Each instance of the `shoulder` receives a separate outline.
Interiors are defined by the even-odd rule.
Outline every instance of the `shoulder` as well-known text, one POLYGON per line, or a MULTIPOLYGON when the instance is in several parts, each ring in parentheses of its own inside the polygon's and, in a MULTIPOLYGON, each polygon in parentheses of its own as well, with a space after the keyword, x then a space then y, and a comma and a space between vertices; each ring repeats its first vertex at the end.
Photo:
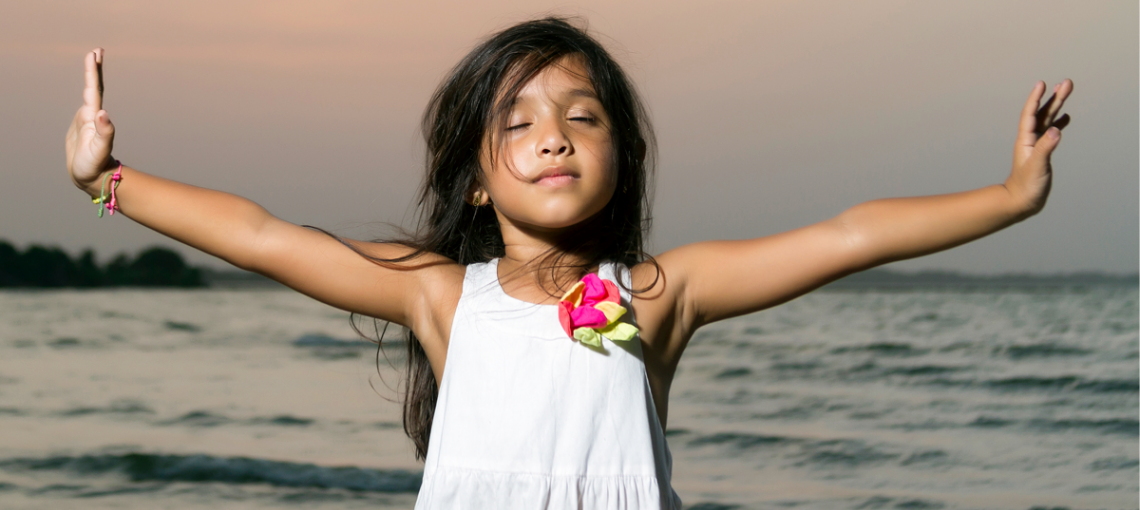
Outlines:
MULTIPOLYGON (((462 292, 463 281, 466 273, 466 267, 446 257, 426 252, 402 264, 414 272, 421 291, 413 300, 410 311, 413 317, 438 316, 454 309, 462 292)), ((416 330, 416 324, 407 325, 416 330)))
POLYGON ((710 269, 724 265, 723 254, 732 251, 738 242, 732 241, 707 241, 678 247, 639 263, 630 269, 633 294, 632 305, 643 334, 643 340, 650 348, 658 350, 663 358, 675 363, 695 330, 700 325, 696 294, 703 292, 708 285, 701 281, 702 275, 710 269))
POLYGON ((652 301, 663 305, 674 302, 684 291, 685 284, 688 278, 688 266, 694 262, 692 254, 692 245, 674 249, 643 261, 637 264, 629 269, 631 284, 635 298, 644 301, 652 301))
POLYGON ((630 268, 631 305, 636 315, 639 327, 642 331, 642 340, 652 347, 662 347, 677 340, 678 335, 684 336, 682 325, 690 322, 687 317, 690 312, 685 309, 686 302, 683 298, 686 286, 687 277, 683 251, 673 250, 646 260, 630 268))
POLYGON ((415 331, 418 336, 425 336, 421 332, 426 322, 435 321, 437 316, 446 311, 448 301, 458 301, 465 273, 465 267, 445 256, 429 252, 417 252, 414 248, 398 243, 361 242, 352 240, 351 246, 360 262, 381 270, 371 278, 369 288, 383 287, 395 290, 402 305, 402 319, 394 321, 415 331))

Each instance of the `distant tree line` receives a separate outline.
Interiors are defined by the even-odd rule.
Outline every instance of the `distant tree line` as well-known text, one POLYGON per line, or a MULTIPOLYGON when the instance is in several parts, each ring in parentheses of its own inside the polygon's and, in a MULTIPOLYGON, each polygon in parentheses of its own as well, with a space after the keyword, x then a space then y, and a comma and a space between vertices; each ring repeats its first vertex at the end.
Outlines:
POLYGON ((75 260, 59 248, 33 245, 21 252, 8 242, 0 240, 0 287, 45 287, 49 288, 70 287, 84 288, 129 286, 140 287, 204 287, 201 269, 189 266, 177 252, 166 248, 156 247, 144 249, 133 259, 122 253, 103 266, 97 265, 94 251, 87 249, 75 260))

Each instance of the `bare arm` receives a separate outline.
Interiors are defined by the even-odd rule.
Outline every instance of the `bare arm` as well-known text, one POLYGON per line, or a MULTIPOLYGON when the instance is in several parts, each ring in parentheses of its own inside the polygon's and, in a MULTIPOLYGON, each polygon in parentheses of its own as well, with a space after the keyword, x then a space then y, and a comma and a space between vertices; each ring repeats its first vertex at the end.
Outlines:
POLYGON ((1024 106, 1015 145, 1012 171, 1004 183, 966 192, 934 196, 877 200, 858 205, 843 213, 839 218, 850 229, 851 241, 857 248, 856 270, 860 270, 893 261, 917 257, 957 246, 993 233, 1038 213, 1044 206, 1050 190, 1052 170, 1050 156, 1060 141, 1060 131, 1070 122, 1068 114, 1055 118, 1064 101, 1072 91, 1072 82, 1067 80, 1054 88, 1055 95, 1037 109, 1046 87, 1042 81, 1037 84, 1024 106))
MULTIPOLYGON (((664 325, 661 330, 647 332, 666 363, 675 364, 693 331, 701 325, 777 305, 843 276, 885 263, 933 253, 988 235, 1037 213, 1044 206, 1051 184, 1050 155, 1060 141, 1060 129, 1068 124, 1069 116, 1055 117, 1062 104, 1073 89, 1068 79, 1054 89, 1055 95, 1038 110, 1046 86, 1039 82, 1029 96, 1022 113, 1011 172, 1005 183, 965 192, 933 196, 877 200, 857 205, 830 220, 789 232, 752 240, 697 243, 669 251, 658 258, 666 279, 647 295, 637 310, 638 316, 664 325)), ((652 274, 639 278, 644 285, 652 279, 652 274)))
MULTIPOLYGON (((418 307, 422 274, 380 266, 365 259, 324 234, 282 221, 251 201, 234 195, 175 182, 124 167, 121 182, 116 191, 118 205, 122 214, 160 233, 223 259, 239 267, 266 275, 314 298, 339 308, 409 325, 418 307)), ((74 183, 94 198, 99 195, 104 176, 118 168, 111 157, 114 128, 102 106, 101 49, 86 55, 86 80, 84 102, 68 132, 66 141, 68 169, 74 183)), ((396 245, 354 242, 359 249, 375 257, 394 258, 409 252, 408 248, 396 245)), ((421 261, 439 264, 445 260, 421 261)))

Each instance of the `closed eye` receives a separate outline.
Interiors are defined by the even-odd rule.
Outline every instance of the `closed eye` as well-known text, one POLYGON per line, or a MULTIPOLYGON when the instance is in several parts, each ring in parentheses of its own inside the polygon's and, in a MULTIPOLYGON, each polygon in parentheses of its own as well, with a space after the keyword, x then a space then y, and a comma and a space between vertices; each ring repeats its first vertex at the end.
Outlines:
POLYGON ((513 125, 515 126, 510 126, 506 128, 506 131, 516 131, 527 127, 531 125, 528 123, 522 123, 524 124, 513 125))
POLYGON ((580 116, 578 117, 571 117, 569 120, 573 121, 591 123, 595 123, 596 119, 592 117, 588 117, 580 116))

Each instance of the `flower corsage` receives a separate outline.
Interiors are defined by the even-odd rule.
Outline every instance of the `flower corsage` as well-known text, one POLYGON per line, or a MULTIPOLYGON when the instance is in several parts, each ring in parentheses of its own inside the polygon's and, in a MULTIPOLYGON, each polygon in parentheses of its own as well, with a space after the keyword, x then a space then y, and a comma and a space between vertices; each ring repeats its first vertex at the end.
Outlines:
POLYGON ((617 320, 627 311, 620 303, 620 296, 617 286, 612 281, 601 279, 596 273, 589 273, 578 282, 560 299, 558 312, 559 320, 565 332, 573 339, 587 345, 601 347, 601 336, 613 341, 628 341, 638 333, 638 327, 617 320))

